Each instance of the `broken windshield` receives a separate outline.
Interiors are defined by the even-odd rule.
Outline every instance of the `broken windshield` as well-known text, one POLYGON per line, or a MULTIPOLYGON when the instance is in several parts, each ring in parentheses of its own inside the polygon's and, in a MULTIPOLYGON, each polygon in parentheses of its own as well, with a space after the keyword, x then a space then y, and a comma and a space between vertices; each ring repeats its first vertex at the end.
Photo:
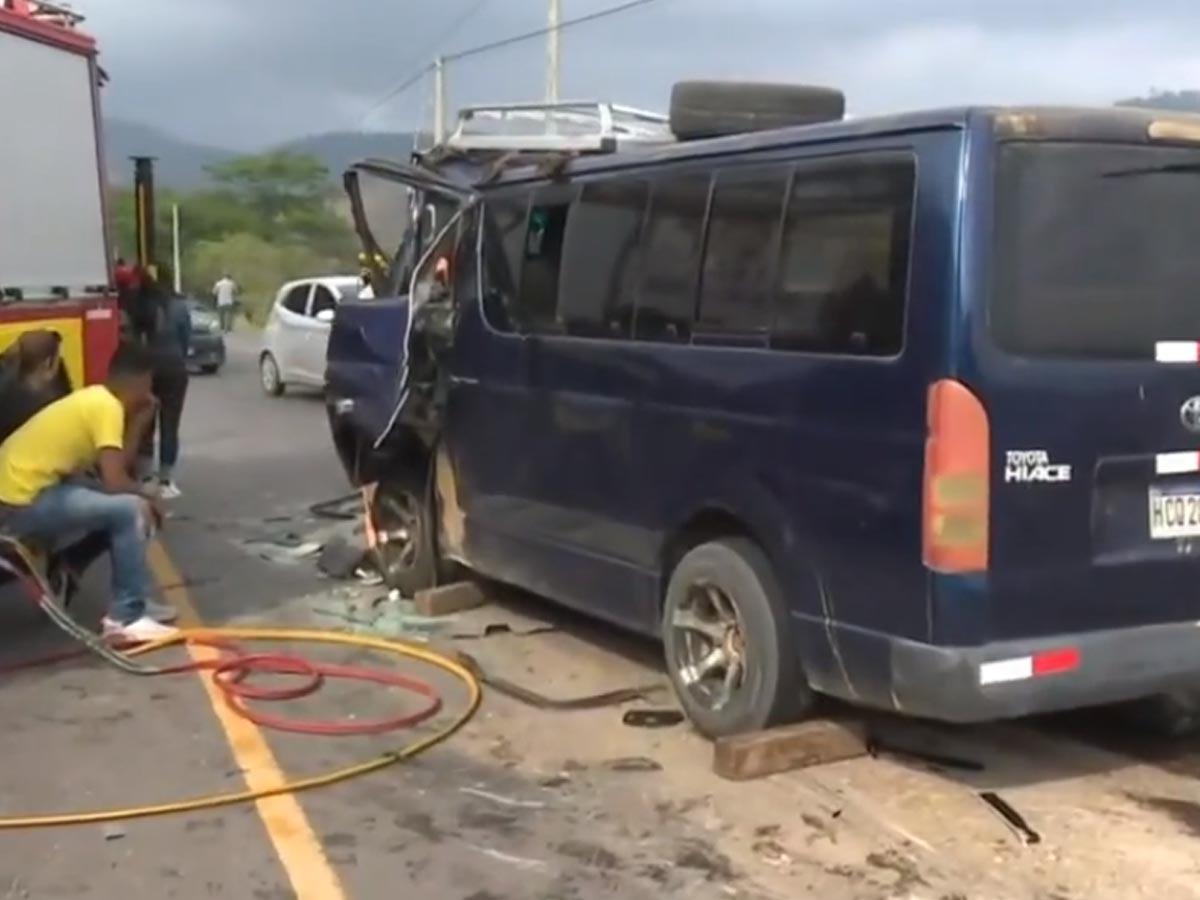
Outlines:
POLYGON ((396 274, 393 269, 414 227, 414 190, 406 183, 366 170, 355 170, 347 174, 346 185, 350 198, 356 227, 370 269, 379 284, 397 284, 396 274))

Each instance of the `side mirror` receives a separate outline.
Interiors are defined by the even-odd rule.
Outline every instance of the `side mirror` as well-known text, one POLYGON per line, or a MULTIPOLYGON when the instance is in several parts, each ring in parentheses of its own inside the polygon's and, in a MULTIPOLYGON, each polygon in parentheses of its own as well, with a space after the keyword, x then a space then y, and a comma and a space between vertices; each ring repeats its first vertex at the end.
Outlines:
POLYGON ((333 323, 335 316, 335 310, 326 308, 319 311, 315 314, 315 320, 321 323, 328 324, 333 323))

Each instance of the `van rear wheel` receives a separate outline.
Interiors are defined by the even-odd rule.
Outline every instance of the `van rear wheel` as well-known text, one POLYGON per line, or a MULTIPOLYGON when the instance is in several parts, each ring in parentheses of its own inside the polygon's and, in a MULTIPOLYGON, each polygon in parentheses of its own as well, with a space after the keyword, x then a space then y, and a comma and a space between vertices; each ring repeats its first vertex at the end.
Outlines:
POLYGON ((662 627, 667 667, 681 705, 698 731, 711 738, 759 730, 799 718, 810 710, 815 700, 796 658, 782 593, 768 559, 753 542, 739 537, 702 544, 685 555, 674 569, 667 590, 662 627))
POLYGON ((1134 703, 1132 713, 1137 725, 1144 731, 1156 736, 1171 739, 1179 739, 1193 736, 1200 732, 1200 689, 1174 691, 1157 695, 1134 703))

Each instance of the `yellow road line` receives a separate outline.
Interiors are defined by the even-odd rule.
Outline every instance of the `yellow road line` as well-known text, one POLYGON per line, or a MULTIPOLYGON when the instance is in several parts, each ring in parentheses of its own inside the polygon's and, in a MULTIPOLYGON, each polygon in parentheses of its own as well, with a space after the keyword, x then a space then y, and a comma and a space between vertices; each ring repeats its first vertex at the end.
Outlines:
MULTIPOLYGON (((347 896, 301 806, 294 796, 285 794, 256 800, 257 810, 280 861, 299 900, 338 900, 347 896)), ((214 712, 224 731, 231 751, 248 787, 253 790, 276 788, 287 780, 264 736, 257 726, 233 713, 209 677, 202 675, 201 680, 214 712)), ((180 575, 161 542, 154 541, 147 550, 149 566, 167 601, 179 611, 181 626, 189 628, 201 627, 202 623, 180 575)), ((195 661, 205 661, 219 654, 215 649, 199 646, 188 646, 188 652, 195 661)))

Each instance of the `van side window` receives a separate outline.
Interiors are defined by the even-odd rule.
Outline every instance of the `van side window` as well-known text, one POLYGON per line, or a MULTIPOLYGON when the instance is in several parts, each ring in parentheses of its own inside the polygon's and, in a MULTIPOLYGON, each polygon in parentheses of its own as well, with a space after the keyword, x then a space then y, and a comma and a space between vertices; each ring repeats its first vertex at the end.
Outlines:
POLYGON ((695 296, 704 224, 711 180, 709 174, 691 174, 662 179, 654 185, 643 245, 645 263, 640 283, 634 335, 639 340, 682 342, 689 341, 695 312, 695 296))
POLYGON ((570 208, 570 196, 559 189, 551 189, 535 196, 530 210, 523 248, 517 318, 522 327, 532 333, 553 333, 562 332, 557 320, 558 292, 563 250, 570 208))
POLYGON ((635 180, 614 180, 585 185, 568 223, 563 259, 563 269, 559 292, 558 319, 567 334, 579 336, 625 338, 632 336, 640 252, 639 241, 649 195, 649 183, 635 180))
POLYGON ((740 333, 765 333, 769 325, 772 284, 789 178, 788 167, 773 170, 726 171, 718 173, 709 218, 709 227, 702 274, 697 332, 740 333))
POLYGON ((528 194, 522 193, 517 195, 487 199, 483 217, 485 238, 483 251, 485 274, 482 300, 484 317, 492 328, 504 332, 515 331, 514 313, 529 200, 528 194))
POLYGON ((916 166, 910 158, 876 158, 870 161, 821 163, 798 167, 786 217, 771 346, 814 352, 874 356, 894 356, 902 350, 916 166))

